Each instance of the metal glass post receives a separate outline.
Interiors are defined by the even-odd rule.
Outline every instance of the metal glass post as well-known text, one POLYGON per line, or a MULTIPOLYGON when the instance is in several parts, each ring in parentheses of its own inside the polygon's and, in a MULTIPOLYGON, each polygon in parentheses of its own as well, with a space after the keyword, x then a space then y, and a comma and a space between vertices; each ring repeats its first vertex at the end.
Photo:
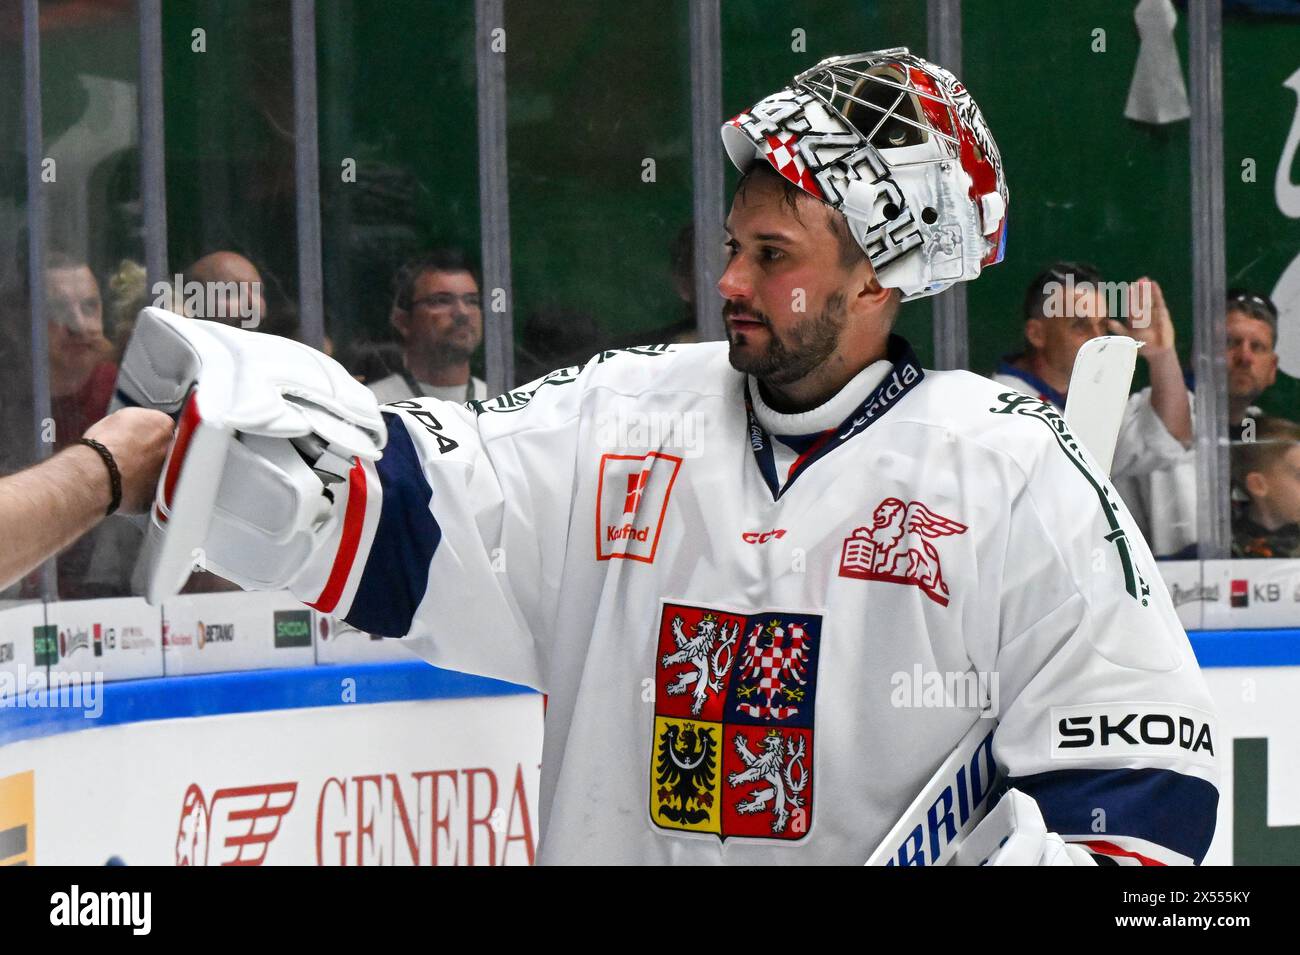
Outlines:
MULTIPOLYGON (((949 289, 933 297, 932 301, 934 352, 934 364, 937 369, 969 369, 969 351, 968 312, 966 283, 956 283, 949 289)), ((929 58, 960 77, 962 66, 962 24, 960 0, 927 0, 927 38, 929 58)))
POLYGON ((138 0, 137 9, 139 36, 139 111, 141 193, 143 212, 143 238, 147 281, 150 291, 156 283, 169 281, 168 255, 163 86, 161 0, 138 0))
POLYGON ((1195 394, 1198 555, 1203 560, 1229 557, 1231 540, 1226 361, 1226 284, 1223 161, 1222 30, 1221 0, 1204 0, 1188 5, 1191 130, 1191 195, 1195 394))
POLYGON ((514 380, 514 342, 507 151, 506 44, 503 0, 476 0, 476 46, 478 155, 484 314, 485 358, 489 394, 498 394, 519 383, 514 380))
MULTIPOLYGON (((34 461, 39 462, 50 456, 52 447, 44 438, 44 423, 51 418, 51 406, 45 284, 46 207, 42 183, 43 137, 40 56, 39 0, 23 0, 22 15, 24 78, 24 126, 27 181, 28 269, 30 321, 30 351, 33 373, 33 431, 34 461)), ((41 596, 48 600, 57 598, 57 570, 55 558, 51 558, 41 568, 41 596)))
POLYGON ((292 0, 292 56, 293 68, 295 187, 300 333, 304 342, 318 349, 324 348, 323 280, 319 168, 315 0, 292 0))
POLYGON ((690 4, 690 46, 694 238, 693 255, 694 301, 698 334, 701 341, 721 340, 726 337, 720 302, 715 286, 723 270, 724 171, 719 129, 722 123, 721 44, 720 9, 718 0, 693 0, 690 4))

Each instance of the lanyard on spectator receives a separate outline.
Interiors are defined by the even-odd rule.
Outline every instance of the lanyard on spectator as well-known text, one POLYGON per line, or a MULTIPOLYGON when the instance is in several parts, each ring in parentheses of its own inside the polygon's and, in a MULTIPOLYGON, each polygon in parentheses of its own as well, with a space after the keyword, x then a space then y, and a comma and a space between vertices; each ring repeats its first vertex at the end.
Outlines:
MULTIPOLYGON (((407 369, 403 368, 400 373, 412 393, 412 397, 425 397, 424 393, 417 381, 407 369)), ((470 380, 466 382, 464 402, 470 401, 473 377, 471 374, 470 380)))

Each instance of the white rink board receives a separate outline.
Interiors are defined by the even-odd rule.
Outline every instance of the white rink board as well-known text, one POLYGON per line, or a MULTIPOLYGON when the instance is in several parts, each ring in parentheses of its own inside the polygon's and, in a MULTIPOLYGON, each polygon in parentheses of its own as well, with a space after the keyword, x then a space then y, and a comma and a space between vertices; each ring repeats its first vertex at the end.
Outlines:
POLYGON ((163 720, 64 733, 0 746, 0 787, 12 775, 32 771, 36 865, 102 865, 114 855, 131 865, 217 864, 338 865, 466 864, 527 864, 532 860, 537 836, 538 767, 541 753, 542 699, 533 693, 499 696, 347 705, 163 720), (239 812, 257 811, 256 821, 239 821, 239 812), (231 841, 251 833, 259 837, 244 845, 231 841))
MULTIPOLYGON (((1205 860, 1206 865, 1233 865, 1234 807, 1234 740, 1260 738, 1268 739, 1267 824, 1272 827, 1299 826, 1300 822, 1300 710, 1300 666, 1277 667, 1213 667, 1202 670, 1217 708, 1219 721, 1220 803, 1215 836, 1205 860)), ((1266 785, 1263 779, 1247 779, 1244 784, 1260 787, 1266 785)))
POLYGON ((242 670, 311 666, 316 661, 313 645, 316 615, 288 592, 247 593, 230 592, 174 596, 165 601, 162 608, 163 660, 167 676, 242 670))
POLYGON ((48 668, 51 674, 102 674, 104 681, 125 680, 163 676, 160 611, 138 596, 47 603, 45 613, 50 631, 57 634, 57 653, 52 653, 48 668))
POLYGON ((14 602, 4 601, 5 606, 0 607, 0 673, 25 674, 35 666, 37 630, 45 625, 45 605, 38 601, 14 602))
POLYGON ((317 663, 325 664, 364 662, 408 661, 419 658, 405 640, 372 636, 349 625, 337 618, 317 613, 315 631, 317 663))

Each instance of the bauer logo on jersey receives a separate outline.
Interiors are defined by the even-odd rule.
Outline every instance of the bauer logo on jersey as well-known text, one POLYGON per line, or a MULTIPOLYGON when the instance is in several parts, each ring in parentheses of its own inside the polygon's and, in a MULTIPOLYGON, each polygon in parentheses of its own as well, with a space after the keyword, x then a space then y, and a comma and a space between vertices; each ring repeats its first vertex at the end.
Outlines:
POLYGON ((906 502, 890 496, 874 509, 871 525, 856 528, 844 541, 839 572, 840 577, 882 581, 916 586, 931 599, 943 606, 948 606, 950 593, 942 574, 940 556, 932 540, 942 537, 964 534, 968 525, 935 513, 921 502, 906 502))
POLYGON ((622 558, 652 563, 656 553, 670 494, 682 462, 682 457, 656 452, 640 455, 606 454, 600 458, 596 504, 596 560, 622 558))
POLYGON ((800 840, 808 832, 812 817, 813 725, 821 627, 820 615, 779 612, 742 613, 665 602, 660 622, 656 670, 656 703, 650 786, 650 812, 653 823, 663 829, 714 834, 722 839, 737 837, 783 840, 800 840))

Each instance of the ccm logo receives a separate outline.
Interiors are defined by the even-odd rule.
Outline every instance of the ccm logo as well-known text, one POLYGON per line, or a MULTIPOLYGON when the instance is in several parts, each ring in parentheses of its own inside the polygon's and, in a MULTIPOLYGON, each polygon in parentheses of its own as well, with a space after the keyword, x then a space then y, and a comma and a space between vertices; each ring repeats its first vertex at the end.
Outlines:
POLYGON ((1053 708, 1053 758, 1068 758, 1107 752, 1128 755, 1169 755, 1172 749, 1184 750, 1184 756, 1207 762, 1213 759, 1214 753, 1212 724, 1205 715, 1189 708, 1108 707, 1053 708))
POLYGON ((762 544, 774 538, 780 540, 787 533, 785 529, 776 529, 766 532, 746 532, 742 533, 742 540, 747 543, 754 544, 762 544))

